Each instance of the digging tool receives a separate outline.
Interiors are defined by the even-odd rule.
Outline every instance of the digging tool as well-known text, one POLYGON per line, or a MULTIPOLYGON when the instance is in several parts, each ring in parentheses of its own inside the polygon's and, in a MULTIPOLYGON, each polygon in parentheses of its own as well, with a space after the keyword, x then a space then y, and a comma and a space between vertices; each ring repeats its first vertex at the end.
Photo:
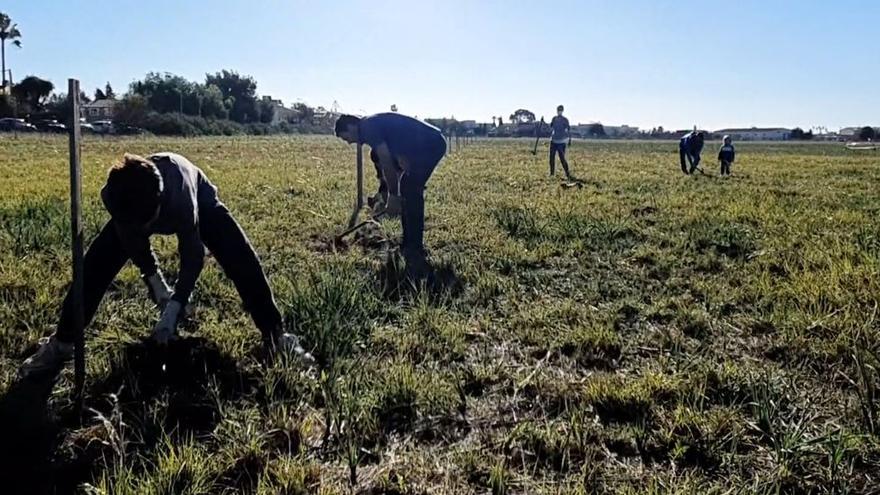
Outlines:
POLYGON ((337 242, 341 241, 345 237, 359 230, 366 225, 375 222, 381 218, 385 215, 385 211, 383 211, 378 213, 370 218, 350 227, 335 237, 335 241, 337 242))
POLYGON ((540 133, 545 122, 543 117, 542 117, 537 127, 536 134, 536 139, 534 147, 532 151, 532 154, 536 156, 537 154, 537 150, 540 138, 540 133))
POLYGON ((363 145, 358 142, 357 149, 356 167, 357 179, 357 195, 354 208, 348 224, 349 229, 353 227, 357 221, 358 216, 364 205, 363 194, 363 145))

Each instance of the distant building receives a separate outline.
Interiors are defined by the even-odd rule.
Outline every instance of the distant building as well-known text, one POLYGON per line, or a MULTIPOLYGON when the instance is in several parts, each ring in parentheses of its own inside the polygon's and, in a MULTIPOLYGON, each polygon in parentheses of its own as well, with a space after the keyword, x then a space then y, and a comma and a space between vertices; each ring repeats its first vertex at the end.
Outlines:
POLYGON ((607 137, 614 138, 628 138, 637 136, 639 133, 639 128, 626 125, 622 125, 620 126, 603 126, 607 137))
POLYGON ((734 141, 788 141, 791 137, 791 130, 783 128, 745 128, 719 129, 713 133, 720 136, 729 135, 734 141))
POLYGON ((274 99, 270 96, 266 95, 262 97, 263 102, 271 103, 273 110, 273 116, 271 124, 277 124, 281 122, 288 122, 297 115, 293 110, 284 106, 282 101, 274 99))
MULTIPOLYGON (((840 129, 839 136, 848 140, 852 140, 857 139, 861 131, 865 126, 859 127, 848 127, 840 129)), ((873 127, 875 133, 880 133, 880 127, 873 127)))
POLYGON ((86 119, 87 122, 91 122, 103 120, 112 120, 115 114, 116 99, 100 99, 91 102, 82 104, 80 108, 81 112, 81 117, 86 119))
POLYGON ((599 123, 595 123, 585 124, 579 123, 576 125, 572 125, 570 131, 573 137, 585 138, 592 137, 592 132, 597 124, 601 125, 605 133, 605 137, 610 138, 624 138, 637 137, 639 133, 639 128, 626 125, 616 126, 610 126, 599 123))

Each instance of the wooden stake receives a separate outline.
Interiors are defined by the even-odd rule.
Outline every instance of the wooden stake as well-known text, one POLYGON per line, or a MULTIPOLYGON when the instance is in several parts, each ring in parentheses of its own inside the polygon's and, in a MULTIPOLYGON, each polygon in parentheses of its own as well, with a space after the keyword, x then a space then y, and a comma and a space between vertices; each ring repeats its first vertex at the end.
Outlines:
POLYGON ((360 212, 364 205, 363 182, 364 178, 363 173, 363 145, 358 142, 357 149, 356 168, 357 180, 356 178, 357 196, 353 212, 349 222, 348 227, 350 229, 355 226, 360 212))
POLYGON ((81 151, 80 108, 80 90, 79 81, 75 79, 69 79, 68 99, 71 117, 69 124, 69 147, 70 181, 73 280, 72 285, 73 321, 75 340, 74 345, 75 401, 78 414, 82 414, 83 406, 85 378, 84 319, 84 265, 82 211, 82 174, 80 156, 81 151))

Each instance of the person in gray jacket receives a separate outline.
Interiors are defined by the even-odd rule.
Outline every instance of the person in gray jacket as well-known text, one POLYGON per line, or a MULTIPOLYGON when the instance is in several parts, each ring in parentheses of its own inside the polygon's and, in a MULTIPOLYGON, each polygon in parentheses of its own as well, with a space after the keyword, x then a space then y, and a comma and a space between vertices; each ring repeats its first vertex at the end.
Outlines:
MULTIPOLYGON (((89 325, 101 300, 118 273, 129 259, 139 269, 151 299, 161 310, 161 315, 153 330, 152 338, 162 345, 176 337, 177 328, 204 265, 205 249, 209 250, 233 283, 269 349, 295 353, 308 362, 313 358, 300 346, 296 335, 283 333, 281 316, 258 257, 244 232, 217 195, 217 189, 199 168, 177 153, 157 153, 147 159, 127 153, 121 162, 110 169, 106 183, 101 191, 101 199, 111 218, 88 248, 84 260, 84 324, 89 325), (179 275, 173 291, 165 282, 149 240, 152 234, 177 236, 180 261, 179 275)), ((20 371, 22 375, 57 369, 72 357, 75 332, 73 325, 73 303, 69 291, 63 304, 55 335, 42 339, 39 350, 24 362, 20 371)))

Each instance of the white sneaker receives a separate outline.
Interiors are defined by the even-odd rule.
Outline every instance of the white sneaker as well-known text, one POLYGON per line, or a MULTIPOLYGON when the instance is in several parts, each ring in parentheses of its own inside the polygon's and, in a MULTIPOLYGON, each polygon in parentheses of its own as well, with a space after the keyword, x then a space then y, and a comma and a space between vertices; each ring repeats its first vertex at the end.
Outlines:
POLYGON ((23 378, 27 378, 36 374, 57 370, 73 357, 74 351, 74 345, 71 343, 66 343, 59 341, 54 335, 40 339, 40 348, 22 364, 19 370, 19 375, 23 378))
POLYGON ((299 337, 297 335, 290 333, 283 333, 277 338, 275 351, 286 355, 295 357, 307 365, 312 365, 316 363, 314 357, 301 346, 299 337))

